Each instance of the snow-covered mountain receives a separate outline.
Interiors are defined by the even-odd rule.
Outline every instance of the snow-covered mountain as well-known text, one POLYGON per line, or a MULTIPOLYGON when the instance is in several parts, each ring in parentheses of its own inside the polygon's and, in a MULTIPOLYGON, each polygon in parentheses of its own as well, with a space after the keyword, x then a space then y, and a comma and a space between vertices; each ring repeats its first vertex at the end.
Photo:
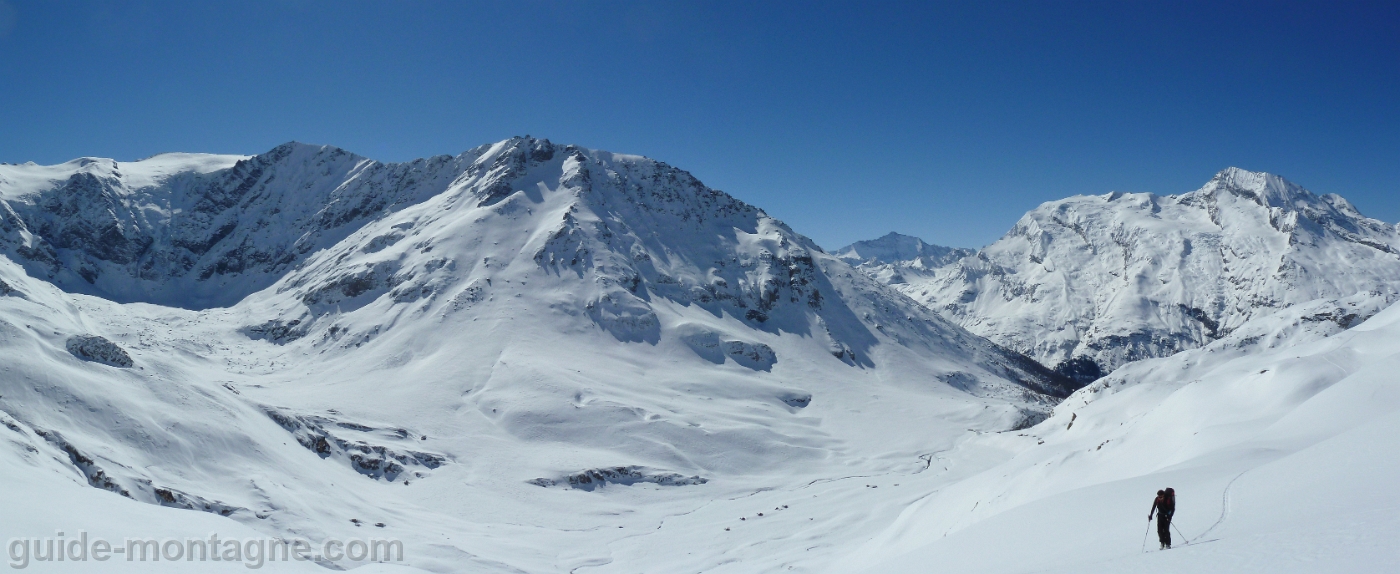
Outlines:
POLYGON ((1400 293, 1400 236, 1396 226, 1363 216, 1346 200, 1334 194, 1318 196, 1275 175, 1230 168, 1219 173, 1201 189, 1180 195, 1160 196, 1148 193, 1113 193, 1048 202, 1026 214, 1004 237, 972 256, 895 287, 967 328, 1086 382, 1129 362, 1201 347, 1234 331, 1254 317, 1313 300, 1368 294, 1388 304, 1400 293))
POLYGON ((931 269, 943 266, 974 253, 973 249, 948 247, 928 243, 917 237, 892 232, 880 238, 855 242, 836 251, 834 255, 854 265, 867 264, 919 264, 923 267, 931 269))
MULTIPOLYGON (((449 292, 464 289, 485 298, 492 274, 524 254, 540 270, 584 280, 570 291, 587 316, 620 340, 656 340, 660 330, 650 305, 653 297, 743 319, 748 328, 817 334, 834 356, 851 364, 870 365, 871 329, 912 340, 957 338, 960 331, 918 311, 838 264, 807 240, 757 209, 704 186, 687 173, 644 158, 599 152, 527 138, 519 138, 462 153, 400 164, 381 164, 332 147, 290 143, 253 157, 168 154, 129 164, 88 158, 56 166, 0 166, 0 205, 6 213, 3 241, 12 259, 66 291, 91 294, 118 302, 137 301, 190 309, 227 306, 275 283, 281 312, 299 316, 250 330, 283 341, 310 333, 316 320, 385 298, 394 304, 433 303, 449 292), (847 290, 858 300, 888 300, 872 313, 845 301, 847 290), (440 242, 449 242, 451 249, 432 252, 440 242), (552 220, 536 213, 549 207, 552 220)), ((1053 383, 1032 365, 1018 377, 1037 384, 1053 383)), ((1006 363, 1023 363, 1012 353, 1006 363)))
POLYGON ((442 156, 400 164, 382 164, 333 147, 289 143, 254 157, 194 154, 165 154, 132 163, 88 157, 53 166, 20 165, 0 166, 0 249, 35 275, 71 292, 91 294, 119 302, 144 302, 195 309, 230 305, 271 284, 312 253, 334 245, 368 221, 440 194, 467 170, 491 168, 473 162, 482 149, 456 157, 442 156))
POLYGON ((880 238, 855 242, 836 251, 835 255, 885 284, 900 284, 908 282, 911 277, 916 279, 930 277, 935 270, 975 253, 973 249, 948 247, 926 243, 920 238, 892 232, 880 238))
MULTIPOLYGON (((1036 209, 999 243, 939 268, 929 247, 899 239, 845 251, 863 272, 778 221, 660 161, 515 137, 457 155, 386 165, 329 147, 288 144, 254 157, 168 154, 133 163, 88 159, 55 166, 0 165, 0 508, 0 538, 34 542, 66 531, 103 539, 387 538, 404 541, 405 566, 379 565, 348 558, 258 563, 276 572, 349 567, 365 572, 913 572, 935 564, 953 571, 1364 571, 1395 561, 1397 432, 1395 264, 1395 228, 1363 217, 1337 196, 1318 197, 1271 176, 1228 170, 1202 190, 1178 196, 1120 195, 1072 198, 1036 209), (1102 363, 1185 349, 1173 356, 1132 362, 1085 388, 954 324, 902 294, 959 287, 957 305, 938 309, 989 333, 1102 363), (1193 544, 1169 553, 1141 554, 1142 517, 1153 490, 1170 485, 1179 491, 1178 525, 1193 544), (891 287, 865 273, 906 263, 934 274, 891 287), (1111 338, 1114 321, 1147 340, 1111 338)), ((66 562, 63 571, 203 572, 252 564, 246 557, 225 562, 66 562)))
MULTIPOLYGON (((57 166, 0 166, 3 207, 0 313, 0 410, 4 416, 7 508, 95 487, 132 508, 129 528, 208 534, 202 510, 267 536, 353 537, 373 524, 406 542, 413 566, 435 571, 703 570, 740 559, 756 569, 820 565, 850 532, 887 515, 861 503, 822 510, 796 498, 847 497, 851 479, 924 469, 923 455, 979 432, 1029 427, 1074 388, 1069 380, 955 325, 849 266, 771 217, 662 162, 518 137, 452 156, 385 165, 330 147, 288 144, 256 157, 164 155, 138 162, 80 160, 57 166), (786 505, 802 513, 737 538, 721 538, 738 516, 786 505), (825 551, 752 542, 787 540, 798 526, 831 543, 825 551), (662 551, 683 539, 695 550, 683 556, 662 551), (701 544, 690 540, 697 527, 715 537, 701 544)), ((73 523, 120 538, 122 522, 57 510, 25 520, 6 520, 2 535, 31 536, 73 523)))

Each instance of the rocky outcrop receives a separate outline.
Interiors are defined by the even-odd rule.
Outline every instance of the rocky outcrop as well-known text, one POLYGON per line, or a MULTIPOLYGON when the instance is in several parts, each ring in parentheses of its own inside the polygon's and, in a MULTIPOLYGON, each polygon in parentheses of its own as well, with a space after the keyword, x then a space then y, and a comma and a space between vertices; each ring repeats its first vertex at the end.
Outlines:
POLYGON ((402 443, 426 440, 426 436, 414 434, 404 428, 372 426, 323 416, 298 414, 286 410, 268 407, 263 410, 271 419, 294 436, 297 442, 323 458, 339 460, 362 475, 391 482, 424 477, 424 472, 441 466, 448 461, 446 456, 405 448, 402 443))
POLYGON ((616 467, 589 469, 555 478, 537 478, 527 482, 542 487, 563 486, 579 490, 592 491, 611 485, 631 485, 647 483, 662 486, 688 486, 707 484, 708 479, 698 476, 686 476, 681 474, 654 470, 638 466, 620 466, 616 467))
POLYGON ((66 343, 66 349, 74 356, 84 360, 124 368, 132 367, 134 363, 125 350, 109 340, 100 336, 91 335, 71 336, 66 343))

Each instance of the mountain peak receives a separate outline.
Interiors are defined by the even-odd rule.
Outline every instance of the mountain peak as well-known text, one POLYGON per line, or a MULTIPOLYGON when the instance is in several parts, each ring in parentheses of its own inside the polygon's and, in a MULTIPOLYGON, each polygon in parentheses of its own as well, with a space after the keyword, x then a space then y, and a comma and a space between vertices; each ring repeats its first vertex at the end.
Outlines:
POLYGON ((347 156, 356 160, 368 159, 335 146, 306 143, 293 140, 279 145, 264 153, 253 157, 258 158, 265 158, 271 162, 276 162, 291 158, 333 157, 338 158, 347 156))
POLYGON ((1167 355, 1208 344, 1260 314, 1306 301, 1371 293, 1397 298, 1394 286, 1400 277, 1400 239, 1394 226, 1364 217, 1342 197, 1317 195, 1277 175, 1231 167, 1221 171, 1197 191, 1166 197, 1143 193, 1078 196, 1046 203, 1026 214, 1008 234, 972 258, 936 270, 931 278, 902 274, 909 281, 896 287, 975 332, 1069 373, 1082 373, 1085 380, 1131 361, 1167 355), (1047 333, 1044 325, 1068 326, 1047 333))
POLYGON ((892 232, 875 239, 858 241, 837 250, 836 256, 852 264, 917 264, 929 268, 941 266, 972 253, 970 249, 946 247, 929 243, 918 237, 892 232))
POLYGON ((1200 191, 1210 193, 1219 190, 1233 193, 1244 196, 1265 207, 1278 207, 1289 208, 1300 202, 1312 204, 1320 201, 1318 197, 1306 189, 1291 182, 1280 176, 1264 172, 1251 171, 1235 167, 1228 167, 1215 175, 1200 191))

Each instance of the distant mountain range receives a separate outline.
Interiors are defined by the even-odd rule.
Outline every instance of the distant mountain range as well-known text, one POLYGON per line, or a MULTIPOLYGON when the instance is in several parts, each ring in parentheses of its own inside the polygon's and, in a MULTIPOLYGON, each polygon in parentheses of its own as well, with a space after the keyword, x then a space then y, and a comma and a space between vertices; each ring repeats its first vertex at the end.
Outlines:
MULTIPOLYGON (((904 245, 944 255, 955 251, 894 234, 840 250, 840 254, 872 253, 860 268, 973 332, 1025 354, 1085 383, 1127 363, 1200 347, 1225 336, 1258 315, 1319 299, 1339 299, 1363 293, 1386 304, 1396 301, 1400 285, 1400 234, 1396 226, 1363 216, 1345 198, 1332 194, 1318 196, 1275 175, 1230 168, 1220 172, 1199 190, 1177 195, 1116 192, 1098 196, 1078 196, 1046 203, 1026 214, 1004 237, 974 254, 933 264, 904 245)), ((1365 318, 1340 316, 1344 328, 1365 318)))

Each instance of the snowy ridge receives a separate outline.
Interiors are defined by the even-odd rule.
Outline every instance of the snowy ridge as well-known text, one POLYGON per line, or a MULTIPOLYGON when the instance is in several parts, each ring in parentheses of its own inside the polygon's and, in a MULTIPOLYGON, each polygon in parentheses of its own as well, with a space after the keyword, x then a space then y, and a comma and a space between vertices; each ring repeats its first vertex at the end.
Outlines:
POLYGON ((916 263, 925 268, 931 269, 943 266, 974 253, 973 249, 946 247, 927 243, 919 238, 892 232, 884 236, 871 240, 859 241, 838 250, 833 254, 854 265, 865 264, 891 264, 898 263, 912 265, 916 263))
POLYGON ((254 157, 164 154, 129 164, 91 157, 54 166, 0 166, 0 248, 32 273, 69 291, 96 295, 119 302, 139 301, 195 309, 230 305, 269 285, 311 252, 333 245, 364 222, 441 192, 482 149, 455 158, 443 156, 401 164, 381 164, 332 147, 289 143, 254 157))
POLYGON ((1400 280, 1400 237, 1395 226, 1362 216, 1351 204, 1337 195, 1316 195, 1277 176, 1231 168, 1221 172, 1198 191, 1172 196, 1116 192, 1100 196, 1078 196, 1045 204, 1025 215, 1005 236, 976 255, 940 269, 932 276, 897 286, 901 291, 941 312, 969 330, 1029 355, 1083 381, 1089 381, 1126 363, 1200 347, 1228 334, 1258 314, 1321 298, 1340 298, 1368 292, 1394 302, 1400 280))

